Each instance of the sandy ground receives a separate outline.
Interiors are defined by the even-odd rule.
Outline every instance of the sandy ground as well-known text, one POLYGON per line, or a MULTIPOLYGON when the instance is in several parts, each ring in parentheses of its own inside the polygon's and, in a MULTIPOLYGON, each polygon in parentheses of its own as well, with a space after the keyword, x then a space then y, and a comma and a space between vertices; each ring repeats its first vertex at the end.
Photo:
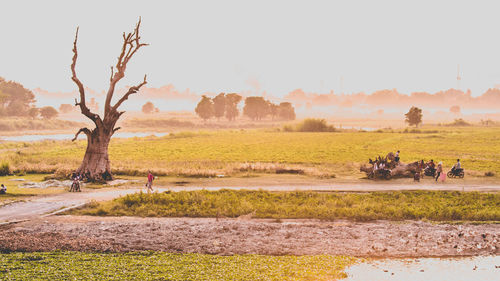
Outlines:
POLYGON ((404 257, 500 255, 500 224, 471 225, 467 224, 461 225, 433 224, 425 222, 397 222, 381 221, 365 223, 359 223, 347 221, 287 220, 282 221, 241 218, 235 219, 195 218, 155 218, 64 216, 54 216, 22 223, 0 227, 0 251, 30 251, 67 250, 116 252, 142 250, 153 250, 183 253, 201 253, 225 255, 241 254, 290 255, 314 255, 318 254, 349 255, 361 257, 404 257))

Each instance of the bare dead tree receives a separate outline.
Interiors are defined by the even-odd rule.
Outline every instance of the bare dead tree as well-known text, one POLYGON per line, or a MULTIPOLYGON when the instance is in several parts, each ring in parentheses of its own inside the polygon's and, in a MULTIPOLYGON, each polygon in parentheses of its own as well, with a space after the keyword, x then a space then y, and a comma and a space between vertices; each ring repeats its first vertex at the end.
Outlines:
POLYGON ((95 128, 91 129, 85 127, 80 129, 72 140, 75 141, 80 133, 84 133, 87 137, 87 149, 81 165, 76 172, 85 175, 90 181, 103 181, 112 180, 108 150, 109 143, 113 134, 121 127, 115 127, 116 123, 120 117, 125 111, 119 111, 119 107, 128 99, 130 95, 137 93, 141 87, 147 83, 145 74, 143 81, 138 85, 130 87, 124 95, 113 105, 111 104, 116 85, 125 75, 126 68, 128 63, 133 56, 140 48, 149 45, 140 42, 140 29, 141 19, 139 19, 133 32, 127 34, 123 32, 123 42, 120 54, 115 67, 111 66, 111 71, 109 88, 107 92, 104 108, 104 118, 95 113, 90 111, 86 104, 85 89, 82 82, 78 79, 75 68, 78 56, 77 45, 79 27, 77 28, 75 38, 73 45, 73 55, 71 67, 72 75, 71 79, 74 81, 78 88, 80 96, 80 101, 75 100, 75 105, 80 107, 81 113, 95 123, 95 128))

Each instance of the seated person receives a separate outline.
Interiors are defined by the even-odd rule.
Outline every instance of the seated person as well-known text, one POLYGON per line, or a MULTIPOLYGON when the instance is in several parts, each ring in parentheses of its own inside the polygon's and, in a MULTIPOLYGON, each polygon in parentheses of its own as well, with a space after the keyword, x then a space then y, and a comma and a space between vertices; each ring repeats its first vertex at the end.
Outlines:
POLYGON ((0 194, 6 194, 7 188, 3 185, 5 184, 1 184, 0 190, 0 194))
POLYGON ((435 168, 435 164, 433 160, 431 158, 430 162, 427 163, 427 166, 432 169, 434 170, 435 168))
POLYGON ((399 157, 400 151, 398 150, 395 155, 395 159, 394 159, 396 163, 398 163, 400 159, 400 155, 399 157))
POLYGON ((452 168, 452 172, 458 172, 462 170, 461 166, 460 159, 457 159, 457 163, 455 163, 455 164, 452 168))

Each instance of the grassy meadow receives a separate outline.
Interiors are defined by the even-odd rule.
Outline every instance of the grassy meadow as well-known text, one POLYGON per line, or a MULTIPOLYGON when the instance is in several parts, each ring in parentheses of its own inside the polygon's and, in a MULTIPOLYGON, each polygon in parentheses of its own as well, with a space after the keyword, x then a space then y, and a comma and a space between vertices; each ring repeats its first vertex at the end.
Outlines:
MULTIPOLYGON (((112 168, 115 174, 134 175, 143 175, 149 168, 159 175, 174 175, 184 177, 209 177, 221 174, 228 176, 249 173, 267 173, 286 172, 291 170, 303 174, 318 177, 360 178, 364 175, 359 172, 359 165, 379 155, 385 155, 391 151, 401 150, 401 162, 411 162, 422 159, 427 160, 443 161, 446 171, 460 158, 468 176, 483 176, 487 171, 498 177, 500 173, 500 162, 498 158, 500 149, 500 128, 476 127, 431 127, 407 132, 390 130, 371 132, 346 131, 340 132, 309 133, 303 132, 284 132, 278 129, 197 131, 175 133, 164 137, 149 137, 112 140, 109 150, 112 168)), ((29 173, 64 173, 76 168, 80 163, 86 149, 86 139, 75 141, 5 142, 0 144, 0 162, 8 162, 11 170, 29 173)))
MULTIPOLYGON (((14 176, 5 176, 0 178, 0 183, 5 185, 7 189, 7 194, 0 195, 0 207, 4 204, 9 202, 21 200, 26 199, 31 196, 53 194, 64 192, 65 190, 61 188, 47 188, 43 189, 37 188, 19 188, 18 186, 21 182, 17 180, 21 177, 14 176)), ((37 182, 42 181, 45 177, 45 175, 35 174, 30 174, 26 175, 23 175, 22 178, 26 181, 33 182, 37 182)))
POLYGON ((253 191, 243 190, 228 190, 212 191, 200 190, 196 191, 167 192, 150 194, 138 193, 129 195, 105 202, 93 202, 81 208, 70 211, 71 214, 80 215, 113 216, 172 217, 236 217, 250 214, 255 218, 294 219, 323 219, 327 220, 346 219, 361 221, 366 221, 383 219, 390 220, 419 220, 423 219, 435 221, 467 221, 500 222, 500 192, 493 193, 434 191, 408 191, 386 192, 353 193, 337 192, 309 192, 305 191, 285 192, 253 191))
POLYGON ((0 254, 0 280, 7 280, 335 280, 347 277, 343 271, 346 267, 356 262, 354 258, 339 256, 270 256, 248 255, 221 256, 197 254, 175 254, 159 252, 100 253, 64 252, 16 253, 0 254))

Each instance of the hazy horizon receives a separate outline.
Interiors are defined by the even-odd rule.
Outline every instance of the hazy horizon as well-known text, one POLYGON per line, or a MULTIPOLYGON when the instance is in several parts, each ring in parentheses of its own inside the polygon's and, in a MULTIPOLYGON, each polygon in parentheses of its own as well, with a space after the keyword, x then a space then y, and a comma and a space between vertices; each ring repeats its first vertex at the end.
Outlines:
POLYGON ((130 32, 138 18, 142 16, 142 40, 152 45, 141 50, 133 59, 119 88, 136 83, 148 73, 148 87, 159 88, 165 85, 173 85, 182 92, 201 94, 205 93, 234 92, 283 98, 297 88, 309 93, 371 93, 385 89, 396 89, 399 93, 426 92, 432 93, 458 87, 465 92, 470 88, 473 98, 500 84, 500 42, 496 37, 500 19, 496 14, 499 5, 493 1, 458 3, 454 1, 421 1, 417 2, 385 1, 303 1, 258 1, 246 2, 224 1, 177 1, 161 2, 145 1, 140 4, 130 1, 83 2, 69 1, 19 1, 4 3, 5 13, 0 19, 4 28, 2 51, 0 55, 0 77, 19 82, 31 89, 40 88, 52 92, 72 92, 77 89, 70 78, 71 47, 76 27, 80 26, 78 74, 85 86, 99 92, 107 89, 110 66, 114 64, 120 48, 122 32, 130 32), (461 79, 458 86, 456 77, 459 64, 461 79))

